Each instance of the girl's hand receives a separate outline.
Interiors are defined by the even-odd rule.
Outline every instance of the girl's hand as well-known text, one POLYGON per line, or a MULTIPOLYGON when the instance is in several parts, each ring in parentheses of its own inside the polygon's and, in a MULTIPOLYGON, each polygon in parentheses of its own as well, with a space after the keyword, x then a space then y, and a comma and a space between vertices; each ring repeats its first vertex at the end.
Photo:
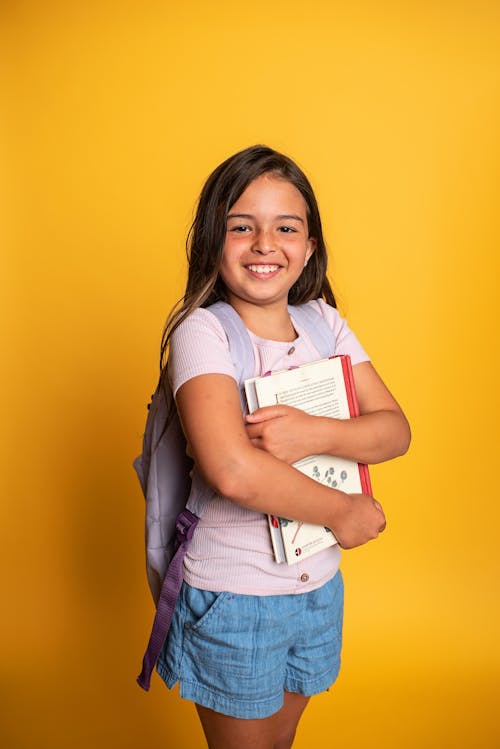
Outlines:
POLYGON ((337 507, 335 520, 331 528, 340 546, 347 549, 356 547, 376 538, 386 528, 386 519, 381 505, 369 495, 361 494, 346 494, 344 507, 340 511, 337 507))
POLYGON ((301 410, 285 405, 275 405, 261 408, 246 416, 246 431, 254 447, 264 450, 286 463, 291 464, 305 457, 311 453, 308 443, 308 432, 311 426, 312 417, 301 410))

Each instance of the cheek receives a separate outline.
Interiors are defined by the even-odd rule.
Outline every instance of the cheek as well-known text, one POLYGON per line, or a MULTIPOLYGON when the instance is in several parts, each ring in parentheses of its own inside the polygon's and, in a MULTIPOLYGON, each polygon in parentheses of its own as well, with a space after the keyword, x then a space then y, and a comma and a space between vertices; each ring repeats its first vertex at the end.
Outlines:
POLYGON ((220 267, 226 267, 231 258, 232 255, 231 246, 226 242, 224 246, 220 263, 220 267))
POLYGON ((219 273, 218 274, 221 279, 226 283, 229 278, 231 277, 232 273, 232 265, 228 256, 231 253, 226 253, 226 250, 224 248, 224 252, 219 269, 219 273))
POLYGON ((242 242, 227 236, 224 244, 221 262, 221 268, 229 269, 229 268, 238 264, 243 249, 242 242))
POLYGON ((223 246, 222 261, 223 262, 229 258, 235 255, 235 242, 229 234, 226 238, 223 246))

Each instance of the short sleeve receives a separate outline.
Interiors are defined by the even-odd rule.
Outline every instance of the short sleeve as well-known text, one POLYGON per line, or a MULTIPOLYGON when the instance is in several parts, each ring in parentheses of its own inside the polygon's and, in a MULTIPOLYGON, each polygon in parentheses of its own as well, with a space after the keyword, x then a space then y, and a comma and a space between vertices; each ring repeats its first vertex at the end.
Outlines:
POLYGON ((349 355, 353 365, 370 360, 370 358, 364 349, 354 333, 349 327, 345 319, 341 317, 337 309, 329 305, 322 299, 319 299, 307 303, 312 307, 322 316, 334 333, 336 343, 335 348, 335 353, 349 355))
POLYGON ((181 385, 194 377, 204 374, 225 374, 237 380, 235 370, 230 355, 227 337, 220 322, 211 312, 203 308, 198 308, 183 320, 173 333, 170 343, 168 363, 170 379, 174 396, 181 385))

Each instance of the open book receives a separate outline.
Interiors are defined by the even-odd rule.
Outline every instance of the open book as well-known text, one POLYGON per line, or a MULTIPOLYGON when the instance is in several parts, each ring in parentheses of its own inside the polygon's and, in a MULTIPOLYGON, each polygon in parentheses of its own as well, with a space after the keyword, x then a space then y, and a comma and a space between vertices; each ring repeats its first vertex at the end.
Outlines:
MULTIPOLYGON (((340 355, 254 378, 245 381, 245 390, 250 413, 263 406, 284 404, 300 409, 310 414, 342 419, 358 416, 359 412, 356 398, 350 356, 340 355)), ((276 562, 292 564, 337 543, 332 531, 325 527, 269 515, 269 525, 276 562)), ((367 466, 348 460, 327 455, 311 455, 295 463, 294 467, 318 482, 348 493, 371 493, 370 479, 367 466)))

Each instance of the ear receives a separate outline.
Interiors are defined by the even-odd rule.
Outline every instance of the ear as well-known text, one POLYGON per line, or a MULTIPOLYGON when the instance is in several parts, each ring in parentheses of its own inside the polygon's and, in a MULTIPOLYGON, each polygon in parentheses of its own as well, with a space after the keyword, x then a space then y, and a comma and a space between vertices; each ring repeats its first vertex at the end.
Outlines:
POLYGON ((310 258, 316 249, 317 243, 315 238, 311 237, 310 236, 307 242, 307 243, 305 259, 305 263, 304 268, 308 262, 310 258))

